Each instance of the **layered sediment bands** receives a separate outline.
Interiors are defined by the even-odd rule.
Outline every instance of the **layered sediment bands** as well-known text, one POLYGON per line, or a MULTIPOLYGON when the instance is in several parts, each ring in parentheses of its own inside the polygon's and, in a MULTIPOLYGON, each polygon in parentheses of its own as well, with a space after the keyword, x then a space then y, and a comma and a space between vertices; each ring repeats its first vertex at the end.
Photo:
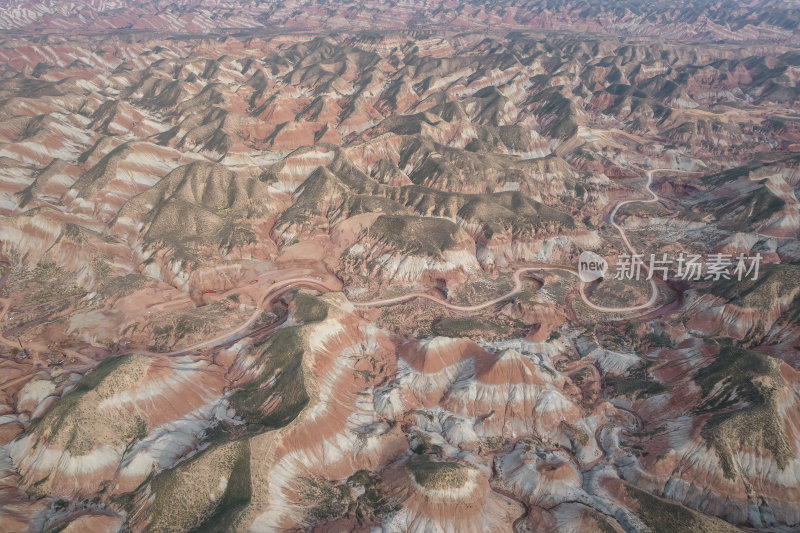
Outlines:
POLYGON ((496 354, 488 354, 472 342, 438 337, 405 347, 400 353, 399 374, 394 384, 389 390, 381 392, 382 405, 387 413, 441 407, 456 418, 476 421, 470 425, 455 425, 447 437, 454 445, 483 437, 499 437, 516 438, 521 435, 533 433, 542 434, 552 431, 554 422, 565 420, 575 423, 581 416, 581 411, 563 391, 564 381, 554 377, 547 370, 546 361, 539 365, 511 348, 496 354))
POLYGON ((791 326, 797 322, 796 304, 800 288, 797 283, 800 275, 800 269, 794 264, 781 265, 770 264, 763 266, 758 278, 753 280, 753 275, 741 281, 736 278, 724 281, 713 291, 703 290, 687 303, 687 311, 691 316, 686 327, 714 335, 721 335, 738 339, 755 340, 772 337, 781 338, 781 330, 791 326))
POLYGON ((559 454, 553 453, 544 454, 530 450, 526 450, 524 446, 518 446, 510 453, 495 460, 494 468, 498 475, 498 481, 504 490, 525 501, 527 505, 549 509, 561 503, 572 501, 580 494, 582 484, 581 475, 576 466, 559 454))
POLYGON ((64 197, 64 201, 71 212, 89 215, 107 224, 116 216, 126 201, 139 193, 145 192, 158 182, 160 178, 171 170, 189 159, 180 152, 144 143, 125 143, 113 149, 74 182, 64 197))
POLYGON ((799 468, 797 431, 792 421, 797 416, 798 396, 797 371, 774 358, 735 346, 714 347, 687 343, 687 347, 661 354, 665 360, 653 367, 653 374, 668 392, 633 404, 654 429, 652 436, 645 439, 640 435, 620 436, 621 449, 617 443, 613 452, 620 467, 626 462, 624 450, 641 445, 648 453, 622 468, 623 477, 643 488, 703 512, 721 517, 735 524, 753 524, 757 527, 769 527, 778 523, 796 525, 800 519, 791 503, 796 497, 795 479, 799 468), (692 489, 693 479, 706 479, 702 496, 692 489), (678 371, 681 367, 694 369, 683 375, 678 371))
POLYGON ((471 532, 508 529, 523 510, 520 504, 490 490, 488 481, 479 470, 452 462, 437 461, 424 455, 412 455, 409 459, 390 469, 385 475, 385 481, 389 488, 389 495, 403 506, 382 526, 385 530, 394 532, 407 531, 422 532, 452 527, 471 532))
POLYGON ((798 202, 797 9, 768 1, 605 6, 520 4, 229 3, 120 6, 114 3, 36 4, 15 1, 0 12, 0 46, 0 521, 6 529, 46 531, 534 531, 788 531, 800 528, 798 448, 798 202), (759 276, 680 279, 674 268, 653 281, 653 305, 636 308, 643 284, 614 273, 623 253, 634 250, 647 260, 691 254, 761 255, 759 276), (583 250, 593 250, 611 263, 605 279, 582 285, 574 267, 583 250), (566 27, 577 33, 529 31, 566 27))
MULTIPOLYGON (((369 393, 382 371, 389 371, 393 366, 394 345, 386 334, 352 315, 340 296, 316 303, 327 310, 323 319, 304 326, 293 334, 304 351, 300 368, 293 370, 301 378, 308 395, 308 404, 284 429, 270 437, 258 438, 269 444, 270 451, 268 463, 253 464, 252 468, 264 476, 262 484, 254 494, 254 506, 245 514, 252 522, 250 529, 269 530, 278 527, 296 527, 319 519, 310 508, 324 506, 325 502, 306 500, 307 489, 302 478, 332 480, 347 478, 363 468, 371 470, 400 456, 408 444, 398 426, 389 424, 379 416, 369 393)), ((319 320, 323 315, 308 318, 319 320)))
MULTIPOLYGON (((569 2, 554 6, 535 0, 515 3, 497 2, 479 6, 465 6, 455 9, 442 2, 409 4, 405 6, 360 2, 355 6, 341 2, 329 4, 319 2, 309 5, 291 2, 277 8, 248 3, 223 2, 200 8, 181 1, 170 13, 161 12, 151 3, 144 3, 124 13, 119 10, 127 6, 121 3, 87 4, 80 17, 70 17, 71 12, 60 6, 20 2, 10 5, 0 20, 2 28, 34 32, 51 30, 96 31, 123 29, 192 33, 220 30, 284 27, 288 29, 368 31, 376 27, 394 30, 415 30, 422 20, 433 27, 483 31, 488 27, 505 30, 514 29, 579 30, 595 34, 610 34, 701 42, 765 40, 782 42, 796 38, 796 13, 791 7, 767 1, 709 7, 696 1, 684 1, 677 5, 684 18, 664 7, 630 3, 623 12, 611 6, 601 6, 589 12, 580 10, 580 4, 569 2)), ((435 53, 445 54, 452 49, 446 43, 429 38, 435 53)), ((33 48, 28 52, 35 57, 39 51, 33 48)), ((709 78, 700 73, 699 79, 709 78)))
POLYGON ((47 414, 34 424, 30 432, 11 443, 8 448, 12 459, 23 480, 22 485, 30 490, 73 497, 92 494, 106 487, 112 494, 132 491, 155 469, 167 467, 195 445, 198 432, 208 425, 220 403, 224 379, 204 362, 160 359, 133 355, 109 360, 78 382, 47 414))
POLYGON ((480 268, 475 257, 474 243, 467 233, 448 220, 429 217, 397 216, 380 215, 363 233, 363 238, 344 253, 343 261, 358 274, 376 279, 385 279, 386 284, 393 281, 410 282, 420 280, 429 271, 438 275, 451 276, 455 270, 465 275, 477 272, 480 268))
POLYGON ((249 272, 254 262, 267 260, 276 249, 268 239, 262 241, 274 216, 275 202, 272 191, 262 181, 238 176, 223 165, 207 162, 199 162, 177 168, 153 187, 125 203, 111 225, 114 230, 122 234, 144 264, 142 268, 150 275, 186 291, 199 286, 211 286, 221 288, 233 286, 249 272), (214 255, 222 255, 221 261, 209 261, 214 255))

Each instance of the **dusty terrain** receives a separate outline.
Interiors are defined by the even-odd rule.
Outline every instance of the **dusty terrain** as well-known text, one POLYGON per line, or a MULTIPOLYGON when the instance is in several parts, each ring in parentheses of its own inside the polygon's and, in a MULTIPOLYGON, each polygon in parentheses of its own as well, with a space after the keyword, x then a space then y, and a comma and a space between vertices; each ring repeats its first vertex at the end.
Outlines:
POLYGON ((681 5, 699 18, 640 4, 584 9, 576 3, 374 4, 139 3, 86 2, 70 17, 59 2, 0 3, 0 236, 0 530, 5 531, 498 531, 796 531, 800 526, 800 150, 798 9, 769 1, 681 5), (676 268, 636 279, 611 279, 625 254, 761 255, 757 279, 676 279, 676 268), (576 262, 584 249, 601 254, 613 268, 600 282, 581 283, 576 262))

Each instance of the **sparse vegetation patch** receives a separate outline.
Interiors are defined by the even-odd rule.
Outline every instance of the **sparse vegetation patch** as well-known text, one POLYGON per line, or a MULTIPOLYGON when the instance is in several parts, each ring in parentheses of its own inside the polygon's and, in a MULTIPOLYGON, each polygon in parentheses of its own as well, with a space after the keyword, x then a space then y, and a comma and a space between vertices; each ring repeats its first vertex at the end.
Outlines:
POLYGON ((430 490, 449 490, 459 488, 465 485, 469 478, 469 472, 468 468, 453 462, 439 461, 433 460, 427 455, 419 455, 415 454, 407 461, 407 466, 418 485, 430 490))

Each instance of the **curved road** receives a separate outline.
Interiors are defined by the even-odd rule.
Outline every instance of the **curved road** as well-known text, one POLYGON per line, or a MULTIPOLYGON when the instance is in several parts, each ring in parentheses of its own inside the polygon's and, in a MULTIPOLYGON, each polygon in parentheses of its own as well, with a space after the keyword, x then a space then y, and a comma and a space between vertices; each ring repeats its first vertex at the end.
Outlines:
MULTIPOLYGON (((452 310, 466 312, 478 311, 510 298, 522 291, 521 273, 546 270, 560 270, 568 272, 577 276, 577 271, 566 266, 548 265, 535 267, 523 267, 513 272, 514 288, 505 294, 483 303, 469 306, 456 305, 425 293, 417 292, 411 293, 401 296, 364 302, 349 302, 358 307, 375 307, 400 303, 416 298, 422 298, 432 301, 452 310)), ((626 200, 617 204, 609 215, 609 221, 618 231, 625 245, 632 256, 637 253, 627 237, 623 228, 615 222, 615 217, 620 207, 632 203, 652 203, 657 202, 661 199, 651 190, 652 172, 662 171, 681 172, 668 169, 658 169, 647 172, 647 182, 645 188, 652 198, 643 200, 639 199, 626 200)), ((658 298, 658 288, 654 279, 650 279, 651 295, 648 301, 640 305, 621 307, 608 307, 596 305, 589 300, 584 291, 585 283, 581 282, 580 293, 583 302, 592 309, 599 311, 613 313, 623 313, 648 309, 654 306, 658 298)), ((648 272, 645 265, 644 270, 648 272)))
MULTIPOLYGON (((356 307, 377 307, 405 302, 415 298, 426 299, 455 311, 472 312, 487 308, 517 295, 522 289, 521 275, 525 273, 548 270, 561 270, 577 276, 577 271, 567 266, 549 265, 521 267, 513 272, 514 288, 507 293, 479 304, 464 306, 451 303, 423 292, 415 292, 400 296, 363 302, 349 302, 356 307)), ((260 305, 247 320, 238 327, 194 345, 170 352, 140 352, 151 355, 183 355, 197 350, 211 347, 231 340, 238 335, 244 336, 251 325, 257 320, 261 313, 260 305)), ((636 252, 623 229, 615 220, 616 215, 622 206, 635 202, 654 203, 661 199, 650 189, 653 172, 663 171, 674 172, 689 172, 669 169, 657 169, 646 172, 647 180, 645 188, 652 198, 643 200, 639 199, 627 200, 618 203, 609 214, 609 221, 619 232, 623 242, 633 256, 636 252)), ((584 291, 585 283, 581 282, 580 293, 583 302, 589 307, 597 311, 613 313, 623 313, 648 309, 654 306, 658 298, 658 289, 654 279, 650 279, 651 295, 648 301, 640 305, 621 307, 608 307, 596 305, 589 300, 584 291)), ((293 285, 306 285, 316 289, 329 290, 320 277, 298 277, 280 281, 273 285, 263 297, 262 302, 279 291, 293 285)), ((2 312, 3 316, 10 306, 10 302, 2 302, 6 304, 2 312)), ((7 342, 1 335, 0 342, 7 342)))
POLYGON ((401 296, 364 302, 356 302, 350 301, 350 303, 356 307, 377 307, 401 303, 416 298, 420 298, 429 300, 439 304, 449 309, 465 312, 477 311, 486 308, 503 301, 521 292, 522 288, 522 282, 520 277, 523 273, 544 270, 565 270, 569 271, 567 267, 545 266, 539 267, 526 267, 518 269, 513 273, 514 287, 512 290, 500 296, 482 303, 468 306, 463 306, 454 304, 422 292, 414 292, 401 296))
MULTIPOLYGON (((233 329, 227 331, 212 338, 181 349, 169 352, 160 352, 138 351, 136 352, 144 355, 161 356, 171 356, 184 355, 197 350, 212 347, 230 340, 237 335, 245 333, 248 329, 258 318, 263 310, 257 306, 255 310, 245 322, 233 329)), ((326 291, 331 289, 316 277, 300 277, 280 281, 271 286, 262 299, 262 302, 293 285, 302 285, 326 291)), ((10 300, 0 298, 0 304, 4 306, 0 312, 0 324, 10 307, 10 300)), ((0 343, 16 348, 16 344, 8 340, 0 332, 0 343)), ((71 356, 78 356, 82 359, 86 358, 81 354, 65 349, 65 353, 71 356)), ((47 351, 40 347, 38 351, 47 351)), ((7 276, 0 281, 4 281, 7 276)))
MULTIPOLYGON (((637 253, 627 237, 623 228, 615 222, 615 217, 620 207, 632 203, 652 203, 657 202, 661 199, 654 193, 650 187, 652 182, 652 171, 648 171, 645 189, 651 195, 651 199, 641 200, 636 199, 623 201, 615 205, 609 216, 609 222, 616 228, 620 235, 624 244, 628 249, 632 257, 637 253)), ((591 308, 599 311, 612 313, 636 311, 649 308, 655 305, 659 294, 655 280, 651 278, 649 281, 651 290, 651 295, 648 301, 640 305, 618 308, 599 306, 589 301, 585 294, 584 290, 585 284, 581 284, 580 292, 583 302, 591 308)), ((645 272, 648 272, 647 266, 642 265, 645 272)))
MULTIPOLYGON (((348 301, 355 307, 378 307, 397 304, 417 298, 426 299, 455 311, 472 312, 484 309, 508 299, 520 293, 522 289, 521 274, 546 270, 558 270, 568 272, 576 276, 579 275, 576 270, 567 266, 551 265, 520 267, 513 272, 514 287, 507 293, 479 304, 464 306, 451 303, 422 292, 415 292, 400 296, 363 302, 348 301)), ((258 307, 246 322, 234 329, 202 342, 176 351, 159 353, 144 352, 151 355, 183 355, 197 350, 211 347, 224 342, 235 340, 231 338, 243 333, 255 322, 262 310, 258 307)), ((645 188, 652 198, 643 200, 637 199, 623 201, 617 204, 609 215, 609 221, 618 231, 624 243, 632 255, 636 253, 622 227, 616 223, 615 218, 620 207, 634 202, 652 203, 661 200, 651 189, 652 177, 653 172, 663 171, 674 172, 687 172, 669 169, 656 169, 646 172, 647 180, 645 188)), ((591 308, 599 311, 613 313, 623 313, 648 309, 654 306, 658 298, 658 289, 654 279, 650 279, 651 295, 647 302, 639 305, 615 308, 596 305, 589 300, 584 291, 585 283, 581 282, 580 291, 583 302, 591 308)), ((310 285, 314 288, 328 290, 320 278, 302 277, 287 279, 277 283, 264 295, 264 300, 278 290, 287 288, 291 285, 298 284, 310 285)))
MULTIPOLYGON (((251 315, 246 322, 235 328, 227 331, 215 337, 181 349, 169 352, 158 352, 136 351, 145 355, 152 355, 171 356, 184 355, 197 350, 212 347, 230 340, 237 335, 246 331, 258 318, 263 310, 258 305, 255 310, 251 315)), ((262 302, 284 289, 288 289, 291 285, 305 285, 317 289, 330 290, 319 278, 300 277, 284 280, 275 283, 263 297, 262 302)))

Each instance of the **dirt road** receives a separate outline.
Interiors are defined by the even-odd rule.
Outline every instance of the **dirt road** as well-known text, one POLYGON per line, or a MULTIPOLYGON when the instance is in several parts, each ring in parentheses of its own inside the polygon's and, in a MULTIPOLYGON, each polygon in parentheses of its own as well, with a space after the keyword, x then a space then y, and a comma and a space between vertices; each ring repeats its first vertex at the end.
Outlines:
MULTIPOLYGON (((250 333, 248 330, 253 323, 257 320, 263 311, 262 307, 264 302, 280 293, 285 291, 294 286, 306 286, 325 292, 332 290, 330 286, 325 284, 321 278, 317 277, 301 277, 279 281, 269 286, 269 288, 263 296, 259 305, 245 322, 239 326, 233 329, 201 342, 181 349, 169 352, 136 352, 148 355, 160 355, 173 356, 184 355, 199 350, 212 347, 235 339, 237 335, 241 338, 250 333)), ((234 292, 238 289, 233 289, 227 292, 234 292)))
MULTIPOLYGON (((451 310, 462 312, 473 312, 483 310, 513 297, 521 292, 522 288, 521 276, 525 273, 552 270, 559 270, 578 276, 576 269, 565 266, 545 264, 538 266, 530 266, 517 269, 512 274, 514 287, 507 293, 486 301, 472 305, 458 305, 422 292, 413 292, 400 296, 363 302, 349 301, 353 306, 361 308, 387 306, 405 302, 417 298, 429 300, 451 310)), ((244 336, 261 313, 259 306, 246 322, 234 329, 192 346, 179 350, 163 353, 159 355, 181 355, 231 340, 238 335, 244 336)), ((651 190, 653 172, 663 171, 680 172, 669 169, 658 169, 646 172, 647 180, 645 188, 651 198, 627 200, 617 203, 609 215, 609 221, 618 231, 625 245, 633 256, 636 252, 625 232, 615 219, 619 209, 625 205, 638 202, 651 203, 660 201, 658 195, 651 190)), ((658 300, 658 288, 654 279, 650 279, 651 295, 647 302, 639 305, 620 307, 609 307, 596 305, 589 300, 584 291, 585 283, 582 282, 579 292, 584 303, 594 310, 610 313, 625 313, 651 309, 658 300)), ((315 289, 326 291, 331 289, 319 277, 297 277, 283 280, 275 284, 262 299, 262 304, 271 295, 292 285, 305 284, 315 289)), ((235 292, 235 288, 226 292, 235 292)))
MULTIPOLYGON (((296 285, 304 285, 324 292, 336 289, 320 277, 301 276, 277 281, 268 286, 255 310, 245 322, 233 329, 201 342, 182 349, 164 353, 142 352, 154 355, 166 355, 170 356, 181 355, 211 347, 248 335, 248 330, 261 314, 263 304, 278 293, 296 285)), ((514 271, 512 275, 514 287, 507 293, 483 302, 471 305, 458 305, 422 292, 414 292, 400 296, 363 302, 349 301, 355 308, 378 307, 401 303, 417 298, 427 299, 448 309, 460 312, 473 312, 483 310, 513 297, 522 291, 521 277, 524 273, 551 270, 560 270, 578 276, 576 269, 565 266, 544 264, 539 266, 522 267, 514 271)), ((637 253, 628 238, 625 231, 615 220, 618 210, 625 205, 638 202, 651 203, 660 201, 659 197, 651 188, 653 173, 661 171, 676 172, 686 172, 667 169, 657 169, 646 172, 647 180, 645 189, 651 198, 627 200, 617 203, 609 214, 609 221, 618 231, 624 244, 632 255, 637 253)), ((581 282, 580 293, 583 302, 592 309, 608 313, 626 313, 651 309, 657 302, 659 293, 655 280, 650 279, 651 295, 647 302, 639 305, 620 307, 609 307, 597 305, 591 302, 585 293, 585 283, 581 282)), ((3 305, 2 316, 8 311, 9 301, 0 301, 3 305)), ((241 290, 243 286, 224 292, 221 296, 241 290)), ((0 342, 10 342, 0 336, 0 342)), ((258 280, 258 284, 263 288, 262 280, 258 280)))
MULTIPOLYGON (((464 312, 471 312, 481 310, 513 297, 521 291, 522 287, 520 276, 527 272, 550 270, 559 270, 571 273, 577 276, 577 271, 564 266, 545 265, 541 266, 521 268, 513 272, 514 288, 510 291, 491 300, 478 304, 467 306, 462 306, 453 304, 425 293, 417 292, 411 293, 401 296, 364 302, 350 302, 356 307, 376 307, 401 303, 416 298, 422 298, 432 301, 452 310, 464 312)), ((584 291, 585 283, 582 282, 579 292, 584 303, 594 310, 610 313, 625 313, 653 308, 658 298, 658 288, 654 279, 649 280, 651 291, 651 295, 648 301, 639 305, 620 307, 607 307, 594 304, 589 300, 584 291)), ((627 200, 617 203, 609 215, 609 221, 618 231, 624 243, 632 256, 637 253, 631 244, 624 230, 615 220, 616 215, 622 206, 632 203, 650 203, 657 202, 661 199, 651 190, 652 176, 653 171, 648 171, 645 189, 652 198, 643 200, 639 199, 627 200)), ((645 274, 647 270, 645 265, 645 274)))
MULTIPOLYGON (((647 302, 634 306, 628 306, 619 308, 600 306, 591 302, 585 294, 585 283, 582 284, 579 292, 584 303, 594 310, 611 313, 624 313, 646 309, 653 307, 658 299, 659 291, 654 279, 650 279, 649 282, 651 291, 651 295, 647 302)), ((648 171, 645 189, 651 195, 650 199, 641 200, 641 199, 628 200, 617 203, 609 215, 609 223, 616 228, 620 235, 623 242, 628 249, 632 257, 638 253, 631 244, 624 230, 620 225, 616 223, 615 218, 620 208, 625 205, 633 203, 652 203, 657 202, 661 199, 654 193, 650 187, 652 182, 652 171, 648 171)), ((645 273, 650 273, 645 265, 643 265, 645 273)))

